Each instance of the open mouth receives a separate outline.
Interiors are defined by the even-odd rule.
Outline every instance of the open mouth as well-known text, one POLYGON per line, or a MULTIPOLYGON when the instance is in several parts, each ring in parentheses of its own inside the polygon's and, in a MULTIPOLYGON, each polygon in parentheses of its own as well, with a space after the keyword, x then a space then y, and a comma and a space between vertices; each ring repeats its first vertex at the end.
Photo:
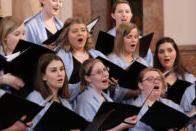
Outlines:
POLYGON ((102 80, 102 83, 107 84, 108 82, 108 80, 102 80))
POLYGON ((63 79, 59 79, 56 81, 60 82, 63 82, 63 79))
POLYGON ((133 44, 129 46, 134 47, 137 45, 133 44))
POLYGON ((79 38, 78 41, 79 42, 83 42, 83 38, 79 38))
POLYGON ((157 89, 155 90, 159 89, 159 86, 155 86, 154 89, 157 89))
POLYGON ((169 59, 164 59, 164 62, 167 63, 171 60, 169 59))

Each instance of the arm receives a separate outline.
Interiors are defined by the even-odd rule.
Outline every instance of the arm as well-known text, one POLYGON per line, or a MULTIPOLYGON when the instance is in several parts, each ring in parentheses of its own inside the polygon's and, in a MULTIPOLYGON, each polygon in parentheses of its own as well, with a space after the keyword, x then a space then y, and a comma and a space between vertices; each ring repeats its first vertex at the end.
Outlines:
POLYGON ((20 80, 20 78, 9 73, 5 74, 4 74, 0 76, 0 85, 7 85, 12 87, 17 90, 20 90, 24 85, 25 84, 21 78, 20 80))

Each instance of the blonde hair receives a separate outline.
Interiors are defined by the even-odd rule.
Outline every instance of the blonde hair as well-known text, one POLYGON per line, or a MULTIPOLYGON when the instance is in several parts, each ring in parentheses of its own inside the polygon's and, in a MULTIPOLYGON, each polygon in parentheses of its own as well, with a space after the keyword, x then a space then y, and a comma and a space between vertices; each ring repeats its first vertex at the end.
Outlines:
MULTIPOLYGON (((59 45, 67 52, 72 50, 71 46, 70 45, 69 39, 68 38, 68 34, 70 30, 71 25, 76 24, 84 24, 86 25, 80 17, 76 17, 74 18, 69 18, 65 21, 64 25, 63 30, 60 35, 56 42, 59 45)), ((88 36, 84 49, 86 50, 90 50, 88 49, 94 48, 94 44, 92 38, 92 37, 88 31, 86 27, 87 34, 88 32, 88 36)))
POLYGON ((23 22, 23 21, 20 20, 12 16, 6 16, 8 17, 4 17, 1 21, 0 26, 0 38, 1 42, 0 43, 1 43, 4 50, 4 52, 7 48, 7 44, 6 39, 7 35, 15 30, 24 23, 23 22))

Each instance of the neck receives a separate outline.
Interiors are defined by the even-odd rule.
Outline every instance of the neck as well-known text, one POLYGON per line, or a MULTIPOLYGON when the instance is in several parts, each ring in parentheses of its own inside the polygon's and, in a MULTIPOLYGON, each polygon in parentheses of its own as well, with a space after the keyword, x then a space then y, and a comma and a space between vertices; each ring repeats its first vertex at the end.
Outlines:
POLYGON ((77 49, 75 49, 73 50, 73 54, 81 54, 88 53, 82 48, 80 49, 75 50, 77 49))
POLYGON ((50 22, 48 21, 53 21, 53 18, 54 16, 48 13, 44 10, 43 11, 43 17, 44 21, 50 22))
POLYGON ((123 55, 125 60, 129 63, 131 63, 133 59, 133 54, 131 53, 124 53, 123 55))

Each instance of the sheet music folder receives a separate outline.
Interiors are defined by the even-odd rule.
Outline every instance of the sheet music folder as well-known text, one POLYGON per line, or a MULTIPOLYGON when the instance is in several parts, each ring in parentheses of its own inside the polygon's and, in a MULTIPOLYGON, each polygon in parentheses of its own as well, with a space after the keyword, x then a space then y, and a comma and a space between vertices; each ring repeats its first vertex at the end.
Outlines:
POLYGON ((79 129, 83 130, 90 124, 86 120, 74 112, 60 104, 56 102, 53 102, 47 111, 37 124, 34 129, 37 131, 63 131, 71 129, 79 129))
POLYGON ((25 115, 28 117, 25 120, 25 122, 28 122, 32 120, 35 116, 36 115, 41 111, 42 107, 37 104, 36 104, 18 96, 12 95, 14 94, 6 93, 0 98, 0 106, 1 104, 0 113, 0 130, 1 130, 10 126, 16 122, 16 121, 21 119, 21 117, 25 115))
POLYGON ((100 16, 98 16, 96 17, 89 22, 88 21, 87 28, 90 33, 91 32, 92 32, 96 25, 99 21, 100 20, 100 16))
POLYGON ((187 87, 188 87, 192 84, 190 82, 182 80, 177 79, 175 83, 172 85, 168 85, 169 87, 168 86, 168 91, 166 92, 167 96, 167 99, 169 99, 173 101, 178 104, 180 104, 181 99, 187 87))
MULTIPOLYGON (((32 87, 33 83, 32 83, 35 72, 36 65, 40 56, 46 53, 54 53, 53 51, 42 46, 29 42, 22 40, 20 40, 17 45, 13 52, 14 53, 18 52, 19 51, 21 52, 18 56, 9 62, 4 59, 0 59, 1 63, 4 63, 1 66, 5 73, 10 73, 23 79, 25 83, 25 87, 18 91, 13 91, 16 93, 18 93, 18 95, 26 96, 31 90, 32 92, 32 87)), ((3 58, 3 56, 0 57, 1 58, 3 58)))
POLYGON ((100 126, 99 128, 103 130, 111 129, 112 128, 118 125, 122 122, 127 118, 138 114, 141 108, 140 107, 132 106, 134 105, 123 104, 112 102, 104 102, 99 109, 97 113, 94 118, 95 119, 102 114, 106 113, 110 111, 112 111, 110 115, 106 118, 100 126))
POLYGON ((188 121, 192 119, 190 118, 185 114, 170 107, 166 105, 161 102, 156 101, 149 109, 144 115, 141 119, 142 122, 146 123, 146 124, 151 126, 152 128, 156 130, 160 129, 165 130, 172 128, 176 129, 180 129, 190 122, 188 121))
POLYGON ((125 70, 117 65, 101 57, 97 57, 97 59, 99 59, 103 62, 106 67, 109 67, 109 71, 110 77, 113 77, 118 80, 118 83, 121 87, 131 89, 138 89, 138 85, 137 85, 139 73, 144 69, 146 68, 146 66, 136 61, 133 62, 127 69, 128 70, 125 70))
POLYGON ((150 49, 150 45, 153 37, 154 36, 154 32, 153 32, 151 33, 150 33, 146 35, 141 38, 140 38, 139 42, 140 40, 139 51, 139 56, 143 58, 147 56, 148 50, 150 49))

